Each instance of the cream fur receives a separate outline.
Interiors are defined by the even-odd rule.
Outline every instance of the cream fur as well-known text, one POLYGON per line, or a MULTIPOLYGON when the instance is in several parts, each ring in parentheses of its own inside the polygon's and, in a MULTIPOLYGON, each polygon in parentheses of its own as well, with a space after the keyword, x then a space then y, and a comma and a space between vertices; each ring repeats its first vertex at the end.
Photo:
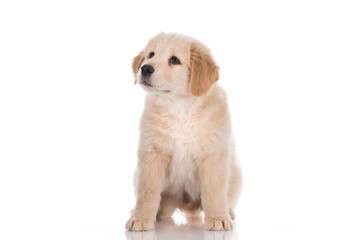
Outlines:
POLYGON ((140 231, 153 229, 156 219, 169 218, 177 207, 184 212, 189 219, 198 218, 202 209, 205 214, 205 228, 211 230, 228 230, 233 228, 234 210, 240 192, 241 178, 240 169, 236 161, 229 114, 225 92, 216 82, 218 78, 218 68, 211 57, 207 48, 201 43, 194 39, 182 35, 161 33, 149 41, 148 46, 133 60, 133 69, 138 85, 142 82, 141 66, 148 64, 152 65, 155 70, 150 79, 154 87, 142 86, 148 93, 140 126, 140 139, 138 153, 138 166, 135 176, 136 195, 137 199, 135 208, 130 219, 126 224, 126 228, 131 231, 140 231), (181 64, 173 65, 168 61, 174 55, 180 60, 181 64), (184 196, 189 196, 192 201, 188 203, 184 202, 184 196), (154 52, 154 56, 150 58, 150 52, 154 52))

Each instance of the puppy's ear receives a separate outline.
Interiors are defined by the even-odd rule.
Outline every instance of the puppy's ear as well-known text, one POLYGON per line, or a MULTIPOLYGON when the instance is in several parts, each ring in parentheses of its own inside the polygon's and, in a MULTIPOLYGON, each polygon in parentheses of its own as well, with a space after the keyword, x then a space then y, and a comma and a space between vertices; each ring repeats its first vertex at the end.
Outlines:
POLYGON ((144 56, 144 52, 142 50, 133 60, 132 65, 132 69, 135 77, 135 81, 134 84, 136 84, 137 80, 137 74, 145 58, 144 56))
POLYGON ((212 85, 217 81, 219 77, 219 72, 218 74, 219 69, 212 58, 208 50, 204 46, 196 42, 191 43, 190 52, 190 92, 195 96, 201 96, 206 94, 209 90, 212 85))

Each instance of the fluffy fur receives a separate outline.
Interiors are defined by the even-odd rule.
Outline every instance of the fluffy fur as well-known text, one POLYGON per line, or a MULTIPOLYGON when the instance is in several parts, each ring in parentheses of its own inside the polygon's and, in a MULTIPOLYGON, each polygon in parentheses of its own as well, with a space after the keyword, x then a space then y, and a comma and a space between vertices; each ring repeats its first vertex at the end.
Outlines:
POLYGON ((126 224, 126 229, 133 231, 140 231, 153 229, 156 220, 171 217, 176 208, 182 210, 188 218, 199 218, 202 209, 205 214, 205 228, 211 230, 229 230, 233 228, 234 210, 240 191, 241 179, 240 169, 236 161, 229 114, 225 91, 216 83, 219 77, 218 67, 213 60, 207 48, 197 40, 182 35, 161 33, 149 41, 148 45, 134 58, 132 66, 135 77, 135 83, 140 84, 148 92, 140 126, 140 139, 138 153, 138 165, 135 176, 136 198, 136 208, 132 211, 130 220, 126 224), (140 68, 146 64, 152 66, 155 70, 147 80, 152 86, 143 83, 144 79, 140 68), (180 64, 171 64, 170 59, 174 55, 180 60, 180 64))

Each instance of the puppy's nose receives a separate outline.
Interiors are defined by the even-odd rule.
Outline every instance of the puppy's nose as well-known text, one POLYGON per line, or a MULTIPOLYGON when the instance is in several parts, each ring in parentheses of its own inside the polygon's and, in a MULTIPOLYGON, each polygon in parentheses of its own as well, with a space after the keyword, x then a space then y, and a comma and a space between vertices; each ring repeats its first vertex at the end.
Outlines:
POLYGON ((141 68, 141 72, 142 76, 147 77, 151 76, 151 75, 155 70, 152 66, 147 64, 147 65, 142 66, 141 68))

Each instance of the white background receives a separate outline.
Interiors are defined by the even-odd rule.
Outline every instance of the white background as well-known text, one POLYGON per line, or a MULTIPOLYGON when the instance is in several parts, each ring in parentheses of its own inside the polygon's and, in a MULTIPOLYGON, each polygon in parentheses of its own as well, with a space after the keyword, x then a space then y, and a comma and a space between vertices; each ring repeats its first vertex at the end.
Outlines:
MULTIPOLYGON (((134 86, 130 60, 146 45, 149 38, 162 31, 182 33, 196 38, 208 45, 221 69, 220 83, 228 93, 239 159, 243 167, 244 187, 236 212, 236 229, 230 235, 190 231, 191 227, 177 233, 184 239, 358 239, 360 235, 360 46, 360 10, 358 1, 305 0, 299 1, 183 1, 0 1, 0 239, 126 239, 124 225, 135 202, 132 177, 136 164, 138 129, 145 94, 139 86, 134 86)), ((128 239, 165 239, 159 234, 127 235, 128 239)), ((183 221, 178 213, 174 218, 178 224, 183 221)))

